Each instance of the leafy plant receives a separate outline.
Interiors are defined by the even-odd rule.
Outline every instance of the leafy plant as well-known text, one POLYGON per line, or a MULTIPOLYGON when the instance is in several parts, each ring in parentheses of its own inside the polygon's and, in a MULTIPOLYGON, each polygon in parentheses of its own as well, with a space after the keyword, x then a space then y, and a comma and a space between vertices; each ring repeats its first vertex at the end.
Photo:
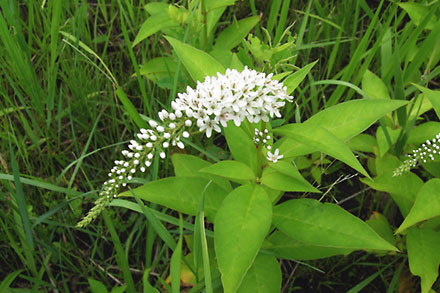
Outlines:
MULTIPOLYGON (((306 75, 301 72, 310 70, 311 66, 292 74, 284 76, 290 87, 284 85, 268 75, 246 68, 240 72, 234 69, 223 70, 219 63, 204 52, 168 37, 169 41, 192 77, 217 74, 197 83, 196 89, 189 88, 171 103, 173 111, 162 110, 158 114, 160 122, 149 120, 150 129, 141 129, 137 139, 130 142, 129 149, 122 152, 125 159, 116 161, 95 207, 79 225, 87 225, 106 205, 129 206, 125 200, 117 199, 112 201, 113 197, 127 196, 161 205, 181 213, 196 217, 195 223, 188 226, 190 231, 194 231, 193 250, 194 258, 192 272, 199 272, 199 264, 204 266, 202 274, 195 274, 197 280, 205 280, 206 287, 212 288, 207 282, 220 272, 223 291, 229 292, 258 290, 257 286, 265 286, 271 291, 279 291, 281 285, 280 268, 275 265, 277 258, 296 259, 314 259, 340 254, 346 254, 356 250, 397 251, 396 247, 383 238, 369 225, 333 203, 324 203, 312 198, 283 199, 284 192, 319 193, 321 192, 303 178, 295 165, 294 158, 319 151, 345 163, 368 178, 370 177, 345 142, 360 134, 385 115, 407 104, 407 101, 362 99, 347 102, 325 109, 302 123, 294 123, 272 128, 270 117, 281 117, 280 108, 293 98, 289 95, 306 75), (155 158, 164 160, 172 145, 183 150, 189 139, 199 133, 211 137, 214 132, 223 133, 233 159, 211 163, 195 156, 178 153, 171 155, 176 176, 153 181, 118 195, 119 189, 131 181, 137 170, 145 172, 155 158), (203 60, 204 66, 194 66, 193 59, 203 60), (206 223, 213 223, 214 234, 205 228, 206 223), (214 237, 214 245, 210 247, 207 237, 214 237), (208 261, 214 252, 216 265, 208 261), (274 141, 274 135, 280 135, 281 139, 274 141), (202 265, 196 260, 203 256, 202 265), (257 278, 257 282, 249 281, 257 278)), ((171 249, 179 249, 164 230, 159 222, 155 229, 171 249)), ((146 214, 147 218, 154 221, 154 216, 146 214)))

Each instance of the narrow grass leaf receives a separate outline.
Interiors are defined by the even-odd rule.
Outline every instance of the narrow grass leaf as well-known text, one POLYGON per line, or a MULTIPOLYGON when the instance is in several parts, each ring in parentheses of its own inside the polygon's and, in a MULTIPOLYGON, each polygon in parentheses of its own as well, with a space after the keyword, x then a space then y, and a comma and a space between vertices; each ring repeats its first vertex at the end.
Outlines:
MULTIPOLYGON (((77 196, 82 194, 82 193, 75 190, 70 189, 61 187, 53 184, 38 180, 31 179, 22 177, 19 177, 20 183, 25 184, 52 191, 63 193, 67 195, 77 196)), ((14 177, 13 175, 5 174, 0 173, 0 180, 3 180, 14 181, 14 177)))
POLYGON ((179 239, 176 247, 172 255, 171 260, 170 267, 171 281, 172 289, 172 293, 180 293, 180 288, 181 268, 182 254, 183 232, 183 225, 182 227, 183 220, 181 215, 178 216, 180 216, 179 235, 179 239))
POLYGON ((416 88, 420 90, 426 96, 430 102, 436 113, 438 118, 440 119, 440 91, 434 91, 416 84, 413 84, 416 88))
POLYGON ((114 248, 116 251, 116 259, 119 267, 122 271, 127 288, 128 292, 136 292, 134 282, 130 270, 129 266, 128 261, 118 235, 114 227, 113 223, 111 219, 105 210, 104 210, 102 214, 105 222, 108 228, 113 242, 114 248))
POLYGON ((29 219, 28 209, 27 208, 25 198, 22 184, 20 180, 18 165, 16 160, 14 151, 10 141, 9 143, 11 160, 11 162, 16 192, 14 194, 15 200, 18 207, 22 223, 21 224, 23 227, 26 237, 26 242, 30 249, 34 249, 34 242, 31 225, 29 219))
POLYGON ((20 269, 10 273, 4 278, 0 284, 0 292, 8 292, 9 288, 9 287, 11 284, 23 270, 24 269, 20 269))
POLYGON ((137 127, 142 128, 148 128, 148 124, 141 117, 134 106, 128 98, 127 96, 121 87, 120 87, 116 89, 116 94, 123 105, 129 116, 137 126, 137 127))

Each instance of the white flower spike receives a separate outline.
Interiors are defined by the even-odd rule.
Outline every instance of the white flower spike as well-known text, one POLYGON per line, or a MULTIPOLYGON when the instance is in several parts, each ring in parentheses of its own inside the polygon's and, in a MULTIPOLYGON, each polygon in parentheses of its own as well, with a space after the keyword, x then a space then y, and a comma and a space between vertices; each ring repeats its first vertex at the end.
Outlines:
MULTIPOLYGON (((287 94, 287 89, 282 82, 272 79, 272 74, 267 74, 246 68, 240 72, 234 69, 227 69, 224 75, 218 72, 217 76, 208 77, 202 82, 198 82, 195 89, 188 87, 185 93, 179 93, 177 98, 170 103, 174 112, 162 110, 158 113, 159 121, 149 120, 148 123, 151 129, 140 129, 140 133, 136 134, 138 141, 130 140, 129 150, 123 150, 122 154, 126 159, 117 162, 108 175, 109 179, 104 183, 100 196, 95 205, 84 219, 77 224, 81 227, 87 225, 97 216, 120 191, 121 186, 126 186, 134 174, 139 170, 144 173, 151 164, 153 158, 157 153, 161 159, 165 159, 167 154, 163 151, 171 145, 184 150, 185 144, 181 141, 181 137, 189 139, 192 127, 196 127, 208 137, 214 132, 221 132, 220 126, 226 127, 228 121, 232 121, 238 126, 246 119, 250 122, 269 121, 269 117, 281 117, 280 108, 284 106, 286 101, 291 102, 293 98, 287 94)), ((267 159, 275 163, 283 157, 277 148, 273 154, 269 150, 267 159)), ((265 140, 265 148, 270 149, 268 131, 264 129, 264 134, 258 132, 259 142, 265 140)))

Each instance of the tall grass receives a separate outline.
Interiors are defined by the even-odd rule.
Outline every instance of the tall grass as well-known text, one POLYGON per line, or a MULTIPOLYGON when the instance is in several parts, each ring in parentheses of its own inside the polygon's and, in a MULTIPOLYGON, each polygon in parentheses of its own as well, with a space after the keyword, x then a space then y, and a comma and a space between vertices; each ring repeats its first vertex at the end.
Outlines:
MULTIPOLYGON (((168 245, 182 244, 178 227, 183 226, 155 217, 164 217, 160 206, 145 206, 143 214, 115 208, 85 229, 78 229, 74 226, 96 197, 96 193, 123 144, 130 139, 139 125, 127 109, 126 101, 145 116, 156 118, 157 109, 169 106, 170 96, 186 87, 175 80, 172 90, 161 88, 140 75, 139 66, 154 57, 171 55, 171 50, 159 33, 133 48, 131 44, 147 15, 142 8, 148 1, 45 1, 0 1, 0 97, 0 226, 0 288, 19 287, 48 291, 55 289, 63 292, 89 290, 89 279, 98 280, 108 288, 125 284, 129 290, 139 289, 149 281, 157 288, 165 287, 172 255, 155 231, 162 231, 170 239, 168 245), (84 49, 80 42, 86 45, 94 54, 84 49), (163 225, 155 230, 153 225, 163 225)), ((367 1, 342 1, 336 5, 331 1, 252 1, 240 1, 225 13, 220 23, 229 24, 237 14, 263 16, 254 34, 274 44, 291 35, 296 37, 291 68, 299 68, 315 60, 319 61, 295 95, 298 106, 297 120, 303 120, 325 107, 356 97, 356 91, 345 87, 341 81, 360 86, 364 72, 368 69, 382 78, 395 98, 406 99, 415 91, 409 83, 419 78, 419 68, 426 68, 421 78, 426 84, 438 82, 440 25, 429 31, 423 29, 438 10, 439 2, 434 3, 430 14, 418 27, 411 25, 404 11, 393 3, 383 1, 373 6, 367 1)), ((355 265, 333 258, 307 265, 289 262, 284 263, 285 272, 294 271, 295 275, 286 274, 284 289, 312 286, 303 282, 309 273, 320 277, 317 289, 349 289, 358 283, 339 279, 347 269, 359 273, 362 267, 375 261, 364 255, 354 255, 355 265), (313 269, 313 265, 327 268, 325 274, 313 269)), ((382 282, 361 285, 379 289, 391 285, 383 275, 391 274, 395 268, 376 263, 382 282)), ((145 180, 171 174, 171 167, 159 170, 157 165, 145 180)), ((293 110, 285 113, 288 119, 295 119, 293 110)), ((372 202, 359 207, 369 209, 372 202)), ((182 6, 187 1, 175 1, 182 6)))

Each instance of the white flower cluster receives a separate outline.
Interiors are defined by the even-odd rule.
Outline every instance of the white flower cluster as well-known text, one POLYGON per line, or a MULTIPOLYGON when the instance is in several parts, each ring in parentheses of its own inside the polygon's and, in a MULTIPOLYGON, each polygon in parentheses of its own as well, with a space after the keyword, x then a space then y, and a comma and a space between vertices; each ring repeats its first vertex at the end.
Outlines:
POLYGON ((175 111, 184 112, 187 117, 195 119, 200 131, 205 131, 207 136, 210 137, 213 130, 220 132, 220 124, 225 128, 227 122, 231 120, 238 126, 247 118, 249 122, 269 121, 269 117, 281 117, 279 109, 285 105, 285 100, 292 102, 293 98, 287 94, 287 90, 282 83, 271 79, 272 74, 266 75, 250 69, 246 67, 242 72, 232 69, 227 69, 224 75, 218 73, 217 77, 207 77, 203 83, 198 82, 196 89, 187 88, 187 92, 178 94, 178 98, 170 104, 175 111))
MULTIPOLYGON (((286 101, 292 101, 292 97, 287 94, 287 90, 282 83, 271 79, 272 74, 267 75, 246 68, 241 72, 229 68, 224 75, 218 73, 217 76, 207 77, 203 83, 198 82, 196 89, 188 87, 186 93, 179 93, 177 99, 171 103, 174 113, 163 110, 158 113, 160 123, 150 120, 149 124, 152 129, 141 129, 137 135, 137 140, 131 140, 127 150, 122 151, 125 160, 116 160, 114 166, 108 175, 109 179, 105 182, 99 198, 89 213, 78 225, 82 227, 91 222, 119 192, 120 188, 127 185, 137 171, 144 172, 152 163, 154 156, 158 155, 162 159, 166 158, 168 147, 173 146, 183 149, 185 145, 180 138, 190 138, 190 128, 196 125, 200 132, 205 132, 207 137, 211 137, 212 131, 221 132, 220 125, 226 127, 228 121, 233 121, 238 127, 246 118, 250 122, 269 121, 269 117, 281 117, 280 108, 284 106, 286 101)), ((274 154, 268 152, 268 160, 275 162, 280 159, 279 150, 276 150, 274 154)), ((261 139, 265 145, 269 140, 265 131, 266 138, 261 139)), ((266 149, 271 149, 268 144, 266 149)))
POLYGON ((276 149, 273 154, 270 150, 272 149, 271 145, 271 141, 272 137, 269 133, 268 129, 263 129, 265 130, 261 131, 256 128, 255 129, 255 133, 253 139, 254 144, 257 146, 263 146, 268 150, 267 155, 267 160, 276 163, 278 160, 283 158, 283 155, 279 155, 279 149, 276 149))
POLYGON ((435 159, 435 155, 440 156, 440 132, 432 139, 425 142, 420 148, 413 150, 412 154, 407 155, 408 159, 400 166, 395 170, 393 176, 398 176, 408 171, 416 166, 418 161, 425 163, 429 160, 432 161, 435 159))

